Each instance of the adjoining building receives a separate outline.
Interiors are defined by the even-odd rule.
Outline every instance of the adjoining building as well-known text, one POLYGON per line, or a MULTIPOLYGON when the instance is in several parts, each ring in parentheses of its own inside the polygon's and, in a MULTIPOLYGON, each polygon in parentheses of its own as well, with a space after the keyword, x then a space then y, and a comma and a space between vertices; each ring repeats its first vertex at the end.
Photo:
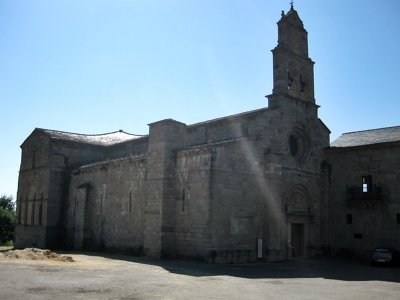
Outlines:
POLYGON ((334 254, 350 255, 354 254, 369 259, 372 250, 376 247, 391 247, 400 250, 400 187, 398 183, 400 179, 400 126, 393 127, 354 132, 344 134, 331 144, 331 148, 325 149, 326 163, 322 169, 325 174, 322 193, 329 218, 326 223, 327 230, 325 234, 329 239, 326 243, 334 254))
POLYGON ((149 134, 144 136, 133 135, 122 131, 99 135, 87 135, 36 128, 23 144, 17 199, 16 247, 42 247, 93 250, 113 250, 154 257, 188 257, 211 262, 229 262, 278 261, 292 258, 347 251, 363 255, 377 246, 400 247, 400 191, 397 183, 400 179, 400 127, 345 134, 330 146, 329 137, 330 131, 319 118, 314 96, 313 61, 309 58, 307 32, 293 5, 288 13, 282 13, 278 26, 278 44, 273 51, 273 92, 268 97, 268 107, 191 125, 168 119, 149 124, 149 134))

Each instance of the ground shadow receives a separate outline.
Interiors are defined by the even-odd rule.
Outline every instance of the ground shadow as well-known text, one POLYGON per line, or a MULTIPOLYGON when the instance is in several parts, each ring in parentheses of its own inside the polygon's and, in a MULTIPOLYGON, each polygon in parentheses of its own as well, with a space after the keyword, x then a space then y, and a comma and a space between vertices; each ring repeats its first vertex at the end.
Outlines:
POLYGON ((210 264, 192 261, 175 259, 154 259, 117 254, 86 252, 67 252, 70 254, 80 254, 92 256, 100 256, 105 258, 150 265, 159 266, 172 273, 184 275, 200 277, 205 276, 219 276, 224 275, 251 279, 304 278, 321 278, 346 281, 383 281, 400 283, 400 267, 374 267, 366 263, 344 259, 332 258, 303 259, 274 263, 236 264, 210 264))

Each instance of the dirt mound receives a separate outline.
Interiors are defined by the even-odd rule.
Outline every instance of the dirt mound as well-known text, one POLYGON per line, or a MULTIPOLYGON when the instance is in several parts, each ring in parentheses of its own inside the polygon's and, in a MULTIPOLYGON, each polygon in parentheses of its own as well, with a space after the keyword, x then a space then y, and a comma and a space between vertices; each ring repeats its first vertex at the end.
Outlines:
POLYGON ((3 253, 0 253, 0 260, 13 260, 17 259, 26 260, 48 260, 66 262, 74 262, 73 258, 69 256, 64 256, 51 251, 47 249, 29 248, 21 250, 13 250, 7 251, 3 253))

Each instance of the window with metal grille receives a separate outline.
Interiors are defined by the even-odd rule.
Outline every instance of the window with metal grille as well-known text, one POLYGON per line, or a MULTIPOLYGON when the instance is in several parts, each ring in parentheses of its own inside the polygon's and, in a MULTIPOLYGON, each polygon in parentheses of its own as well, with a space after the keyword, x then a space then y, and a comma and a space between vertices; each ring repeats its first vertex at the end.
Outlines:
POLYGON ((362 192, 364 193, 368 193, 372 191, 372 176, 363 176, 362 179, 362 192))

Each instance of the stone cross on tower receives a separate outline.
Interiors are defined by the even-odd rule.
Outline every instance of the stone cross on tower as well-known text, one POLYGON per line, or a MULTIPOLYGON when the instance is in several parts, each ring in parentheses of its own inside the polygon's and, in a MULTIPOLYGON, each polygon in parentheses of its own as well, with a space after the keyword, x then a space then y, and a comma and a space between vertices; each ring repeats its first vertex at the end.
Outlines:
POLYGON ((294 2, 293 0, 290 2, 291 6, 291 10, 295 9, 294 8, 293 6, 294 2))

